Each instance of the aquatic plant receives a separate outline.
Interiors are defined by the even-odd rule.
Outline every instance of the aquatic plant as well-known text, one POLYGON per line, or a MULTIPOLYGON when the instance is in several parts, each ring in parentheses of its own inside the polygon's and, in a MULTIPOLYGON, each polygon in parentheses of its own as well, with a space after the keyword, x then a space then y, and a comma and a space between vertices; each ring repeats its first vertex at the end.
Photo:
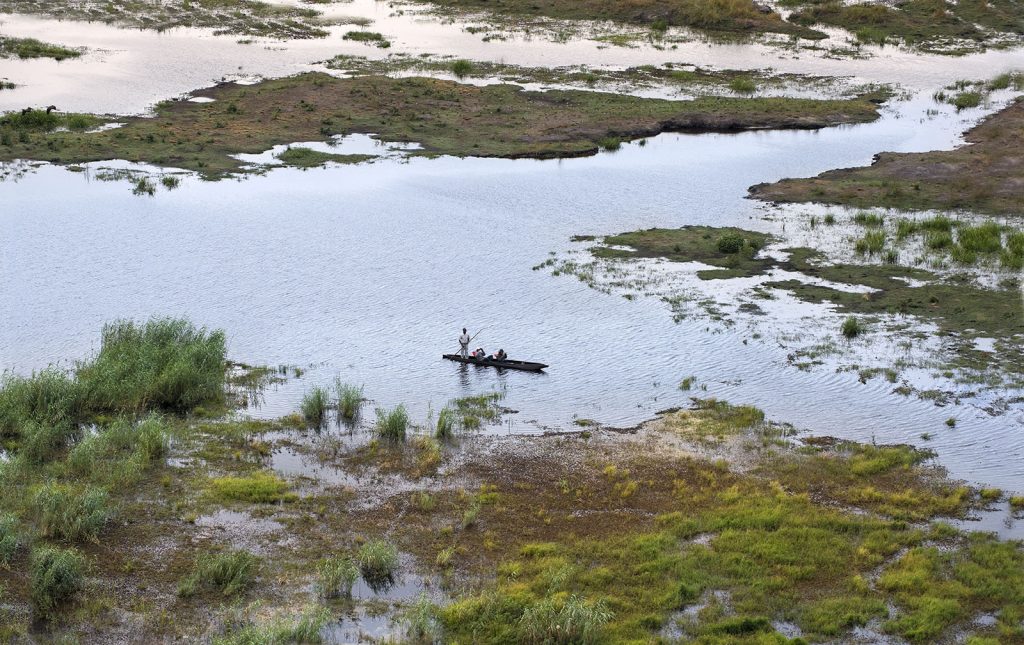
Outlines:
POLYGON ((469 61, 464 59, 460 59, 453 62, 450 67, 453 74, 460 79, 472 73, 473 69, 473 64, 469 61))
POLYGON ((1003 493, 1001 489, 995 488, 983 488, 979 490, 979 496, 982 500, 989 501, 997 501, 1002 497, 1003 493))
POLYGON ((359 415, 363 400, 363 387, 358 387, 344 383, 338 378, 335 382, 335 390, 338 401, 338 411, 340 418, 348 420, 355 420, 359 415))
POLYGON ((425 593, 421 593, 415 602, 404 611, 402 615, 405 635, 408 643, 416 645, 433 645, 441 640, 442 631, 436 616, 436 610, 433 604, 425 593))
POLYGON ((856 337, 864 332, 864 329, 858 318, 854 316, 848 316, 841 325, 841 332, 846 338, 851 339, 856 337))
POLYGON ((622 144, 621 138, 615 137, 606 137, 601 139, 597 143, 598 147, 606 151, 613 152, 619 150, 622 144))
POLYGON ((1008 501, 1011 508, 1016 509, 1024 509, 1024 496, 1011 496, 1008 501))
POLYGON ((937 250, 948 248, 953 245, 953 239, 951 233, 947 231, 930 231, 925 238, 925 244, 928 249, 937 250))
POLYGON ((945 423, 948 427, 952 428, 956 426, 957 422, 955 417, 949 417, 945 422, 945 423))
POLYGON ((43 425, 56 425, 76 421, 81 417, 84 404, 84 394, 78 383, 62 371, 55 368, 48 368, 29 377, 21 377, 10 374, 0 375, 0 436, 15 436, 20 434, 20 428, 26 421, 33 421, 43 425))
POLYGON ((478 499, 474 499, 470 506, 464 511, 461 521, 461 528, 464 530, 468 529, 474 526, 477 522, 482 505, 481 501, 478 499))
POLYGON ((457 413, 451 408, 446 406, 439 411, 436 427, 435 436, 438 440, 446 441, 452 439, 454 435, 454 430, 457 419, 457 413))
POLYGON ((303 396, 300 406, 304 419, 311 425, 318 428, 324 424, 330 403, 329 395, 325 387, 315 386, 303 396))
POLYGON ((399 566, 398 550, 385 540, 375 539, 368 541, 361 546, 357 553, 356 560, 363 577, 371 586, 386 583, 392 579, 399 566))
POLYGON ((73 599, 83 586, 84 573, 86 565, 85 560, 76 550, 45 545, 35 549, 32 554, 29 567, 29 600, 34 613, 43 618, 48 618, 54 615, 59 607, 73 599))
POLYGON ((859 211, 854 215, 853 220, 856 223, 862 226, 873 228, 881 227, 884 223, 882 216, 876 213, 864 211, 859 211))
POLYGON ((185 412, 199 405, 222 402, 224 398, 226 339, 223 332, 198 328, 185 319, 155 318, 141 324, 123 320, 105 325, 101 335, 101 348, 95 360, 77 365, 77 377, 86 391, 90 408, 97 411, 138 411, 162 408, 185 412))
POLYGON ((757 86, 755 82, 752 78, 745 76, 741 76, 731 79, 728 85, 729 89, 740 94, 751 94, 757 91, 757 86))
POLYGON ((976 91, 968 91, 966 92, 962 92, 953 97, 951 104, 958 110, 970 108, 974 108, 979 106, 983 98, 981 93, 976 91))
POLYGON ((438 567, 444 569, 448 568, 451 564, 456 551, 454 546, 450 546, 444 548, 439 551, 435 559, 435 562, 438 567))
POLYGON ((886 237, 884 230, 870 230, 865 233, 864 236, 855 243, 855 249, 857 253, 873 255, 883 250, 886 237))
POLYGON ((166 174, 161 177, 161 183, 167 190, 171 190, 176 189, 180 184, 180 180, 178 176, 166 174))
POLYGON ((380 408, 376 410, 377 420, 375 426, 375 431, 379 437, 390 442, 399 443, 405 441, 408 423, 408 414, 404 405, 400 404, 390 411, 380 408))
POLYGON ((0 58, 9 57, 16 57, 21 59, 42 58, 49 58, 60 61, 70 58, 76 58, 82 55, 82 49, 73 49, 43 42, 34 38, 20 38, 0 36, 0 58))
POLYGON ((525 609, 518 623, 518 630, 523 642, 541 645, 557 644, 588 645, 600 642, 603 628, 614 616, 603 601, 589 602, 578 596, 573 595, 566 599, 547 598, 537 601, 525 609))
POLYGON ((331 621, 333 617, 331 611, 325 607, 314 606, 303 610, 297 618, 278 616, 268 621, 256 623, 247 618, 226 620, 226 634, 213 637, 210 645, 277 645, 322 642, 321 632, 325 624, 331 621))
POLYGON ((73 541, 86 540, 96 541, 100 531, 113 515, 108 506, 107 492, 94 487, 74 487, 64 484, 51 482, 43 485, 35 494, 32 500, 32 508, 37 520, 41 536, 73 541))
POLYGON ((683 391, 690 391, 693 385, 696 380, 696 376, 689 376, 680 381, 679 389, 683 391))
POLYGON ((151 196, 155 195, 156 189, 155 185, 150 181, 148 177, 139 177, 135 182, 132 191, 134 195, 146 195, 151 196))
POLYGON ((836 223, 836 219, 834 213, 826 213, 823 218, 823 223, 826 225, 831 226, 836 223))
POLYGON ((322 598, 348 597, 351 595, 352 588, 359 575, 359 569, 349 557, 334 557, 323 560, 317 567, 318 576, 317 589, 322 598))
POLYGON ((211 485, 213 493, 218 497, 225 500, 255 503, 273 503, 296 500, 297 496, 289 491, 287 482, 272 473, 260 471, 247 476, 229 476, 213 479, 211 485))
POLYGON ((204 589, 212 589, 224 596, 234 595, 247 589, 253 582, 258 572, 259 566, 259 558, 246 550, 238 550, 218 553, 200 552, 196 557, 191 573, 179 583, 178 594, 184 597, 189 597, 204 589))

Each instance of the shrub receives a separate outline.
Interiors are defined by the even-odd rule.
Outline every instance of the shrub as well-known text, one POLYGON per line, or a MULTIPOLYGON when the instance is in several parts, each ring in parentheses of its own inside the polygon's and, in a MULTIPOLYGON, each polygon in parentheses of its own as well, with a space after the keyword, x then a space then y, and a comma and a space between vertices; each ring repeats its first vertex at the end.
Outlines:
POLYGON ((523 613, 518 624, 519 632, 523 642, 548 645, 557 644, 587 645, 600 642, 603 628, 614 616, 603 601, 588 603, 574 594, 562 603, 550 597, 533 603, 523 613))
POLYGON ((374 586, 391 581, 399 565, 398 551, 395 547, 386 541, 377 539, 366 542, 359 549, 356 560, 363 577, 369 585, 374 586))
POLYGON ((732 233, 726 233, 717 239, 717 248, 721 253, 730 254, 738 253, 744 247, 744 238, 738 234, 732 233))
POLYGON ((451 70, 458 78, 462 78, 470 74, 473 70, 473 66, 470 61, 463 59, 455 60, 451 65, 451 70))
POLYGON ((437 619, 435 607, 426 594, 422 592, 417 599, 403 614, 405 626, 405 633, 408 643, 430 645, 441 641, 442 635, 440 625, 437 619))
POLYGON ((281 501, 293 501, 297 496, 293 493, 288 492, 288 484, 283 479, 269 472, 257 472, 249 476, 239 477, 228 476, 212 480, 212 488, 215 494, 222 499, 254 503, 273 503, 281 501))
POLYGON ((349 420, 352 420, 358 417, 362 405, 363 397, 363 388, 342 383, 340 379, 336 379, 335 388, 338 399, 338 411, 341 418, 349 420))
POLYGON ((388 441, 397 443, 405 441, 408 422, 408 414, 404 405, 400 404, 392 410, 390 412, 380 408, 376 409, 377 421, 375 427, 376 433, 382 438, 388 441))
POLYGON ((43 537, 54 537, 70 541, 85 540, 96 541, 100 531, 110 518, 112 514, 107 504, 107 495, 105 491, 92 487, 76 489, 64 484, 49 483, 42 486, 36 493, 33 499, 33 509, 37 517, 40 532, 43 537))
POLYGON ((849 339, 855 338, 865 330, 857 318, 853 316, 849 316, 844 321, 841 328, 842 334, 849 339))
POLYGON ((82 587, 85 567, 85 560, 77 551, 49 546, 42 546, 33 552, 30 563, 30 603, 34 612, 41 617, 47 618, 53 615, 59 606, 73 599, 82 587))
POLYGON ((213 589, 225 596, 237 594, 250 586, 258 573, 259 563, 258 557, 242 549, 223 553, 200 553, 196 559, 191 572, 179 585, 178 593, 186 597, 191 596, 201 589, 213 589))
POLYGON ((330 407, 329 396, 325 388, 317 386, 304 395, 300 406, 304 419, 310 424, 316 427, 322 426, 325 420, 328 407, 330 407))
POLYGON ((130 321, 119 321, 103 326, 101 350, 93 362, 78 365, 78 376, 88 393, 90 405, 98 411, 137 411, 159 408, 187 411, 199 405, 223 401, 225 378, 225 337, 222 331, 209 332, 204 328, 197 328, 185 319, 157 318, 140 325, 130 321))
POLYGON ((317 589, 319 594, 324 598, 347 597, 351 595, 352 588, 359 574, 359 568, 347 557, 334 557, 322 561, 318 567, 318 578, 317 589))

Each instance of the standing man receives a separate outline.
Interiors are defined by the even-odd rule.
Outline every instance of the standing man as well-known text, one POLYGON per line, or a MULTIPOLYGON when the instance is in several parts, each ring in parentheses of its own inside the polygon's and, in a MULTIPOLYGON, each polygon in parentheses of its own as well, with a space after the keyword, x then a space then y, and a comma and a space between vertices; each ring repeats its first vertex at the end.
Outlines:
POLYGON ((462 328, 462 333, 459 337, 460 351, 460 355, 464 358, 468 358, 468 347, 471 340, 466 328, 462 328))

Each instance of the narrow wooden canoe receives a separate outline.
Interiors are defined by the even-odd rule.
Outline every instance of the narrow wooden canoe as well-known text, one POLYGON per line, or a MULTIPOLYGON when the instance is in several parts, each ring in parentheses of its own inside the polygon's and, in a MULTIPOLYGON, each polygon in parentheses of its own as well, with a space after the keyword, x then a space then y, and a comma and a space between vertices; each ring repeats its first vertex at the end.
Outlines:
POLYGON ((490 359, 478 360, 474 358, 464 358, 458 354, 443 354, 443 358, 457 362, 476 365, 536 372, 540 371, 549 366, 541 363, 512 360, 498 360, 490 359))

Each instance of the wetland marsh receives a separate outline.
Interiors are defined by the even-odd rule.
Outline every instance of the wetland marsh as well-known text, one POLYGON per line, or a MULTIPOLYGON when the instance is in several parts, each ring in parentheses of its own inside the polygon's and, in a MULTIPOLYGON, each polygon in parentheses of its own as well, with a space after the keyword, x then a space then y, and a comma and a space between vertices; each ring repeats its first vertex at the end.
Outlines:
POLYGON ((766 8, 743 2, 543 3, 297 3, 225 2, 69 4, 66 23, 43 18, 64 5, 19 1, 5 5, 0 33, 0 266, 0 638, 14 642, 395 643, 1015 643, 1024 638, 1024 290, 1018 139, 1023 52, 1015 7, 959 3, 925 30, 930 3, 908 2, 885 9, 816 3, 766 8), (551 365, 539 375, 442 362, 464 325, 486 349, 551 365))

